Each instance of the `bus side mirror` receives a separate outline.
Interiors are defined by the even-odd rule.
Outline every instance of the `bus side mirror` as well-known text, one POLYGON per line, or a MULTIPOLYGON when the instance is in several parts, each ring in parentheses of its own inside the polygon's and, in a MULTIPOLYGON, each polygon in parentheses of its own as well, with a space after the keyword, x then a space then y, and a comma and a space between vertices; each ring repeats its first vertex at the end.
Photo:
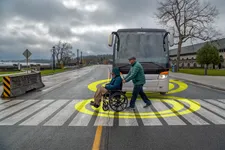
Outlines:
POLYGON ((169 42, 170 47, 174 46, 174 28, 172 28, 170 29, 169 40, 168 38, 169 42))
POLYGON ((113 34, 110 34, 108 38, 108 46, 111 47, 112 47, 113 41, 113 34))
POLYGON ((171 34, 169 36, 169 43, 170 47, 174 46, 174 36, 175 35, 171 34))

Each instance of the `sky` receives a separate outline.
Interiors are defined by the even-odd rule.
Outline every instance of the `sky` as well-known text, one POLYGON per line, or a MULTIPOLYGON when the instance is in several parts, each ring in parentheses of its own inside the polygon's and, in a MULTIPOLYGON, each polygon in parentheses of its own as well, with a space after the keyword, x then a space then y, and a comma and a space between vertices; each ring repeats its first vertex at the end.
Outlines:
MULTIPOLYGON (((113 31, 115 31, 120 28, 164 28, 158 22, 154 14, 156 11, 158 0, 116 0, 0 0, 0 60, 24 59, 23 52, 28 48, 32 53, 31 59, 51 59, 50 49, 61 40, 63 42, 68 42, 72 44, 74 54, 77 49, 82 50, 83 55, 112 54, 112 48, 108 47, 108 35, 113 31)), ((216 20, 216 25, 219 30, 225 32, 225 0, 208 0, 213 2, 213 5, 217 6, 220 14, 216 20)))

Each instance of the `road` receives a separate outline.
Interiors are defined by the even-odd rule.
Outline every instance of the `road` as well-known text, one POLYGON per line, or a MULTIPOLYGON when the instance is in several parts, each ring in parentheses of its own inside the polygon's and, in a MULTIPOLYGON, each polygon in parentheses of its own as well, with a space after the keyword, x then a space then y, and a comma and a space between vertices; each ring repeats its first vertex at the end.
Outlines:
POLYGON ((114 150, 137 150, 141 149, 145 150, 182 150, 199 149, 210 150, 225 149, 224 139, 225 137, 225 92, 220 91, 201 86, 196 85, 173 79, 170 79, 170 92, 165 96, 161 96, 157 94, 148 94, 153 103, 152 107, 145 109, 141 107, 145 104, 141 100, 137 100, 136 111, 125 111, 117 114, 112 111, 105 112, 101 109, 97 109, 90 107, 89 102, 93 97, 96 84, 105 82, 100 80, 107 80, 108 72, 108 66, 90 66, 76 71, 72 71, 42 78, 46 86, 42 89, 27 94, 11 100, 0 100, 0 150, 11 150, 15 149, 22 150, 48 150, 52 149, 57 150, 75 150, 87 150, 91 149, 114 150))

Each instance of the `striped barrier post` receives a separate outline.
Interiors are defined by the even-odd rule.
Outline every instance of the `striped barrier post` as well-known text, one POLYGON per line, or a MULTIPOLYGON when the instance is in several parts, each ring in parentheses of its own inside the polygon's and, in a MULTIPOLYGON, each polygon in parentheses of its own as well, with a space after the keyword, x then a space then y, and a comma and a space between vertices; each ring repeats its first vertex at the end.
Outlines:
POLYGON ((2 97, 7 98, 9 98, 11 94, 10 83, 10 77, 6 76, 4 77, 3 78, 3 90, 2 97))

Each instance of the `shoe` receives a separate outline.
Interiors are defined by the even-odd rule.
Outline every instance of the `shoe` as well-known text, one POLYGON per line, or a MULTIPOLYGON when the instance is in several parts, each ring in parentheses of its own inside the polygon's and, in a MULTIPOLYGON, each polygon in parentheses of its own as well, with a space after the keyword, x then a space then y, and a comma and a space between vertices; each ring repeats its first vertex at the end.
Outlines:
POLYGON ((151 102, 150 104, 146 104, 143 108, 146 108, 150 106, 151 104, 152 106, 151 102))
POLYGON ((98 108, 100 105, 95 104, 92 100, 90 103, 90 105, 91 105, 95 107, 96 108, 98 108))
POLYGON ((91 100, 90 105, 94 106, 94 104, 95 104, 93 100, 92 102, 91 100))

